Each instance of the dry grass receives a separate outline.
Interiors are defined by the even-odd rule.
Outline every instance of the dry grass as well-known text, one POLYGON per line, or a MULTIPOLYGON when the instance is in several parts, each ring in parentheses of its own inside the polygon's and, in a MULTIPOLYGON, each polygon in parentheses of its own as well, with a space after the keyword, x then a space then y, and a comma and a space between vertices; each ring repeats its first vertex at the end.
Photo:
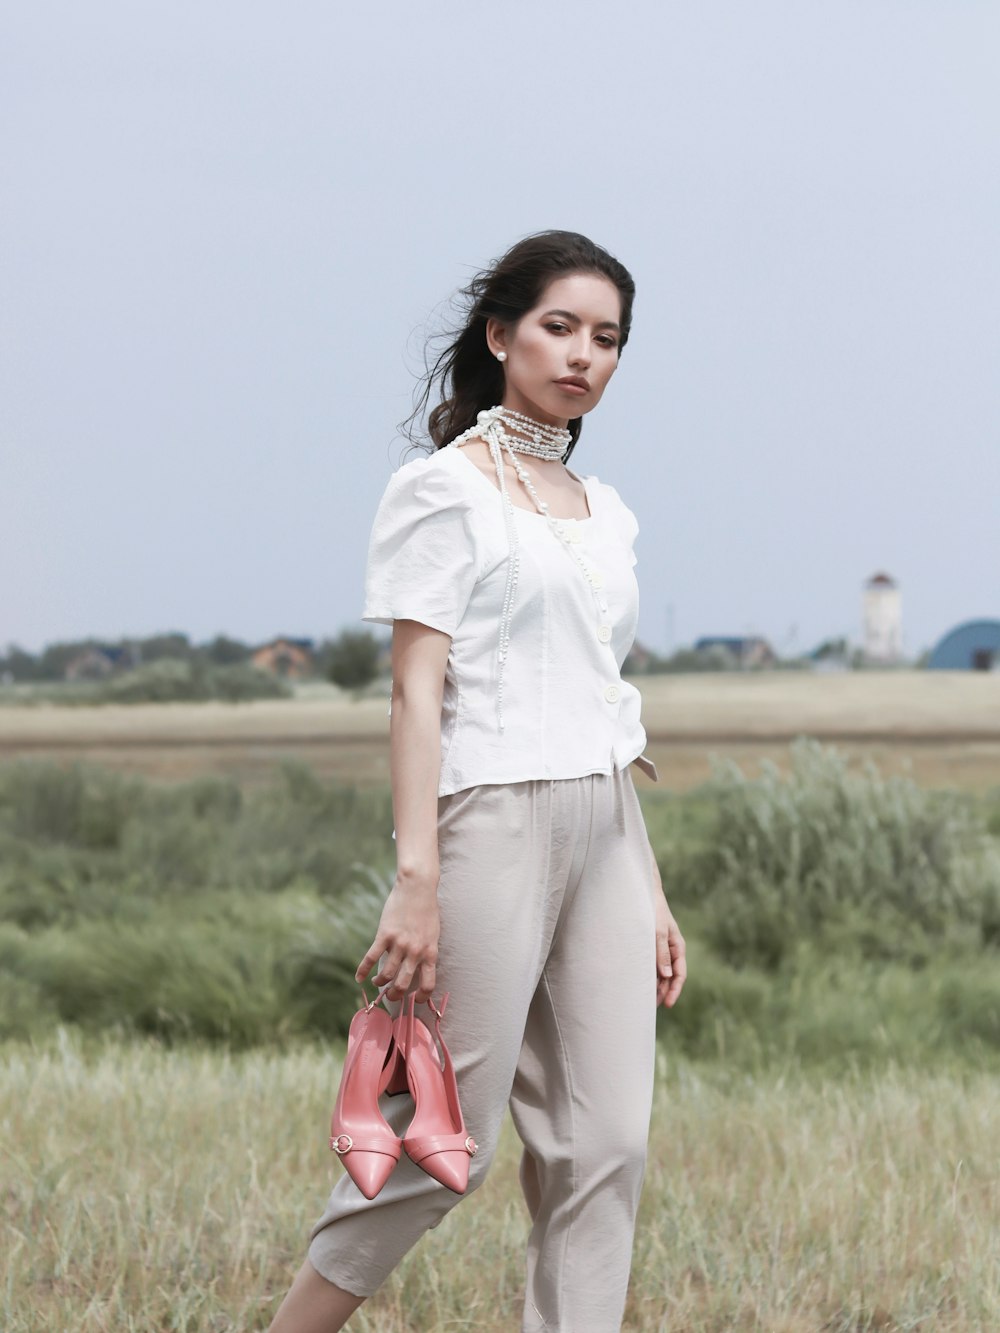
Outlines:
MULTIPOLYGON (((119 772, 166 783, 183 783, 209 774, 228 777, 249 788, 263 788, 273 783, 276 770, 284 760, 305 761, 323 782, 338 781, 365 787, 387 785, 390 781, 388 739, 355 737, 345 740, 317 736, 313 741, 284 740, 221 744, 208 739, 199 744, 118 746, 114 745, 0 747, 0 762, 14 753, 48 758, 65 766, 83 760, 119 772)), ((1000 788, 1000 743, 904 740, 899 742, 836 742, 854 768, 870 757, 884 776, 908 776, 925 788, 951 787, 973 793, 987 793, 1000 788)), ((654 792, 691 790, 710 778, 712 755, 734 759, 748 776, 757 776, 761 762, 771 760, 783 774, 791 771, 790 747, 787 743, 729 740, 694 742, 660 739, 651 739, 647 751, 658 767, 658 785, 634 769, 636 787, 654 792)))
MULTIPOLYGON (((625 1329, 682 1331, 763 1330, 780 1333, 874 1329, 985 1330, 1000 1327, 1000 1266, 995 1230, 1000 1208, 1000 1099, 996 1080, 979 1073, 894 1072, 822 1082, 791 1072, 752 1077, 663 1061, 625 1329)), ((337 1172, 323 1136, 338 1071, 335 1055, 315 1047, 242 1056, 108 1044, 87 1055, 66 1035, 46 1050, 8 1049, 0 1107, 0 1326, 8 1333, 176 1330, 197 1333, 264 1329, 304 1252, 305 1237, 337 1172)), ((494 1333, 518 1327, 526 1217, 516 1190, 516 1138, 508 1124, 497 1163, 485 1185, 418 1246, 349 1327, 360 1333, 411 1333, 464 1328, 494 1333)))
MULTIPOLYGON (((825 675, 793 672, 694 674, 635 678, 643 696, 643 717, 663 788, 686 790, 710 776, 710 754, 731 756, 751 773, 765 756, 787 769, 788 741, 799 733, 836 740, 851 758, 873 757, 885 774, 909 773, 922 785, 984 791, 1000 785, 1000 673, 875 671, 825 675)), ((387 707, 384 697, 355 701, 331 687, 308 686, 294 699, 243 703, 159 704, 68 708, 51 705, 0 707, 0 758, 28 754, 69 762, 79 758, 167 781, 181 781, 207 773, 221 773, 252 783, 269 781, 281 758, 304 758, 323 779, 337 778, 365 784, 388 782, 387 707)))
POLYGON ((782 671, 711 674, 665 675, 635 678, 643 696, 643 715, 648 732, 657 735, 666 732, 678 737, 709 733, 765 738, 795 730, 818 736, 863 735, 944 739, 957 733, 988 737, 1000 743, 1000 672, 981 673, 961 671, 869 671, 826 674, 782 671))

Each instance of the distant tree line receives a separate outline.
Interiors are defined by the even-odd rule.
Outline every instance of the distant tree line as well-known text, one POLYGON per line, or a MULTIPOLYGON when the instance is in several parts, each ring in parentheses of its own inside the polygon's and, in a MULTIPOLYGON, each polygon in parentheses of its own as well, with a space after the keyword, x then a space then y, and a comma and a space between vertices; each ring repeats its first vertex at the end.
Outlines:
MULTIPOLYGON (((194 643, 181 631, 143 637, 108 639, 95 637, 51 643, 36 655, 12 643, 0 655, 0 685, 78 686, 81 693, 101 687, 104 694, 119 701, 217 697, 244 698, 291 693, 287 684, 274 672, 256 665, 253 660, 260 647, 222 634, 202 643, 194 643)), ((346 630, 329 639, 296 641, 308 645, 308 679, 326 680, 348 689, 364 688, 378 676, 382 657, 388 658, 388 645, 368 631, 346 630)))
POLYGON ((810 665, 809 659, 777 659, 765 665, 748 666, 738 655, 721 643, 702 648, 684 646, 669 655, 662 655, 650 650, 634 648, 626 658, 623 667, 623 675, 649 675, 675 673, 717 672, 751 670, 758 671, 769 670, 807 669, 810 665))
MULTIPOLYGON (((698 672, 815 670, 835 665, 842 670, 886 669, 884 664, 871 664, 860 646, 852 646, 845 637, 825 639, 812 653, 796 657, 776 658, 766 664, 747 665, 737 654, 723 644, 716 643, 704 648, 684 646, 667 656, 636 646, 625 659, 623 675, 650 675, 670 673, 694 673, 698 672)), ((925 649, 916 660, 898 663, 899 667, 923 669, 927 663, 930 651, 925 649)))
MULTIPOLYGON (((89 650, 102 655, 108 664, 106 676, 117 679, 157 664, 184 664, 194 678, 205 680, 213 669, 241 669, 262 676, 270 674, 253 666, 252 659, 259 646, 220 634, 201 644, 193 643, 183 632, 169 632, 142 638, 66 640, 52 643, 35 655, 11 643, 0 655, 0 685, 65 682, 70 665, 89 650)), ((308 642, 312 679, 329 681, 345 689, 359 689, 390 673, 390 641, 387 635, 378 636, 370 630, 345 629, 332 638, 308 642)), ((747 669, 733 652, 718 643, 702 649, 685 646, 666 656, 636 644, 624 661, 624 675, 733 671, 747 669)), ((830 638, 808 656, 776 660, 768 666, 748 668, 755 670, 802 670, 834 661, 844 669, 858 670, 867 666, 861 648, 852 647, 845 638, 830 638)), ((927 654, 907 666, 924 667, 927 654)))
POLYGON ((96 650, 114 661, 116 672, 124 672, 145 664, 166 660, 220 666, 237 665, 249 661, 255 648, 222 634, 201 645, 193 644, 185 633, 172 632, 143 638, 104 639, 95 637, 54 642, 37 654, 33 654, 13 644, 8 645, 6 653, 0 653, 0 678, 7 682, 53 682, 65 679, 68 665, 88 650, 96 650))

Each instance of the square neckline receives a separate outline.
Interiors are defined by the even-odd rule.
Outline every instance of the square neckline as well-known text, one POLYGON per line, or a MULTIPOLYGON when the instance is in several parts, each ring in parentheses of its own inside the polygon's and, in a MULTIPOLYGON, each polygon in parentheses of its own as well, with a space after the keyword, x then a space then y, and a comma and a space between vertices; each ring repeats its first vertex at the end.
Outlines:
MULTIPOLYGON (((591 476, 581 477, 564 465, 569 475, 582 484, 589 512, 586 517, 546 515, 538 512, 534 507, 528 508, 511 502, 514 513, 521 512, 535 519, 539 519, 547 522, 549 517, 558 522, 582 524, 594 522, 595 517, 594 492, 591 483, 591 476)), ((501 494, 499 487, 485 475, 472 460, 462 457, 462 465, 471 469, 479 478, 483 485, 489 488, 499 498, 501 494)), ((461 455, 461 446, 446 445, 446 449, 461 455)))

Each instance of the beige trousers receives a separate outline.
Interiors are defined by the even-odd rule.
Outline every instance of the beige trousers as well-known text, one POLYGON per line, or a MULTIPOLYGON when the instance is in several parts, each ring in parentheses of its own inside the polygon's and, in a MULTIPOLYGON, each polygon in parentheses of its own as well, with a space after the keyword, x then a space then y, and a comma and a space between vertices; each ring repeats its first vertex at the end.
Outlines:
MULTIPOLYGON (((630 772, 616 769, 613 774, 473 787, 438 799, 441 929, 436 997, 451 992, 442 1029, 453 1058, 466 1125, 480 1147, 471 1164, 469 1193, 481 1183, 491 1163, 507 1105, 541 1191, 527 1247, 523 1332, 613 1333, 621 1327, 649 1130, 653 1082, 656 1008, 654 918, 650 845, 630 772)), ((406 1252, 462 1198, 431 1179, 403 1155, 383 1191, 369 1202, 345 1174, 336 1183, 324 1213, 310 1234, 309 1259, 320 1274, 347 1291, 366 1297, 375 1292, 406 1252)), ((409 1095, 382 1101, 387 1120, 400 1135, 413 1114, 409 1095)))

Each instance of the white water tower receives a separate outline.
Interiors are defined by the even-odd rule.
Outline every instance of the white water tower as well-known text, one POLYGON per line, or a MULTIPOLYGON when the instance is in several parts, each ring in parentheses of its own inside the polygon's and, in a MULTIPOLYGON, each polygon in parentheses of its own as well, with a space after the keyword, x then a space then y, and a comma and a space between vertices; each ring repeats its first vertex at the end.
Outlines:
POLYGON ((868 662, 888 665, 898 663, 902 657, 902 631, 900 590, 896 582, 885 572, 877 572, 865 583, 863 608, 864 642, 864 656, 868 662))

